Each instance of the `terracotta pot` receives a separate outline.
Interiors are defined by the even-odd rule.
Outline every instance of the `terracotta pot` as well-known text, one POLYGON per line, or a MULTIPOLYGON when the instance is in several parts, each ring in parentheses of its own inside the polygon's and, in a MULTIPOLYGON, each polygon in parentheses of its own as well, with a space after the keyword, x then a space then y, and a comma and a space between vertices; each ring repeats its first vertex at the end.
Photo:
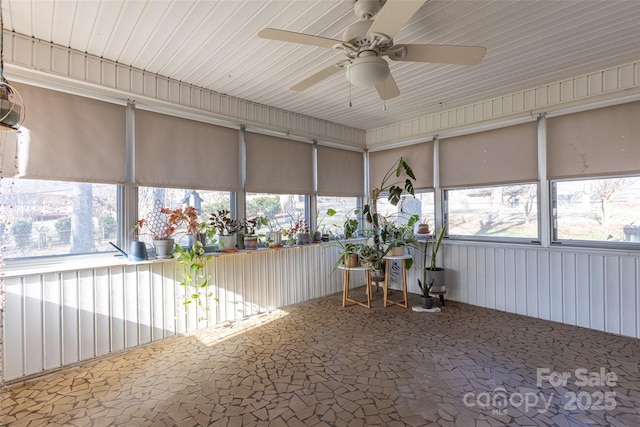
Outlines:
POLYGON ((429 226, 428 224, 419 224, 418 227, 418 233, 421 234, 428 234, 430 233, 429 226))
POLYGON ((359 262, 358 255, 356 254, 345 254, 344 259, 344 266, 347 268, 354 268, 359 266, 359 262))

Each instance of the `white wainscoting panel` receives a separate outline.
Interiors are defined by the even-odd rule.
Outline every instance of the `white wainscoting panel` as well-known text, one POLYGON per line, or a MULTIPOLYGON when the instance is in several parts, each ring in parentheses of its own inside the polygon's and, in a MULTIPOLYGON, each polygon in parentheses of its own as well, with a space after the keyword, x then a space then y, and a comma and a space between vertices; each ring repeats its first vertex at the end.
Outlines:
POLYGON ((239 252, 235 254, 212 256, 206 267, 212 283, 210 289, 213 294, 207 301, 209 312, 207 320, 199 321, 204 312, 194 304, 184 305, 186 289, 179 285, 182 274, 181 266, 172 261, 129 264, 69 271, 5 277, 6 303, 4 331, 4 379, 11 382, 69 365, 187 332, 268 312, 282 307, 342 291, 342 277, 339 271, 331 272, 339 253, 337 247, 329 244, 313 245, 292 248, 239 252))
POLYGON ((447 269, 447 298, 471 304, 632 337, 640 338, 640 254, 617 251, 601 251, 580 249, 519 247, 515 245, 500 246, 483 243, 468 243, 457 242, 444 245, 445 265, 447 269))

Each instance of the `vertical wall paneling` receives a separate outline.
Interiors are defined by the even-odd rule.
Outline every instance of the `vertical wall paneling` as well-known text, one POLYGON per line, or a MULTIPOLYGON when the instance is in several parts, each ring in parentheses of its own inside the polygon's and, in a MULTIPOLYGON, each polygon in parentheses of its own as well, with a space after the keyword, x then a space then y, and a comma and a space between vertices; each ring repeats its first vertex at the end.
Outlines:
POLYGON ((95 291, 94 295, 95 317, 95 351, 97 356, 101 356, 109 353, 110 349, 110 342, 109 338, 110 334, 110 294, 109 271, 107 268, 100 268, 95 270, 95 291))
POLYGON ((487 307, 486 289, 487 291, 486 263, 487 259, 485 250, 475 251, 475 262, 473 263, 474 270, 474 274, 471 275, 474 279, 473 293, 475 294, 475 300, 477 305, 483 306, 487 307))
POLYGON ((4 364, 3 369, 4 379, 6 380, 19 377, 25 375, 24 363, 25 359, 23 339, 26 333, 24 325, 25 314, 23 309, 24 297, 24 292, 21 278, 5 278, 5 303, 4 324, 3 331, 4 335, 3 344, 3 350, 5 354, 3 358, 4 364))
POLYGON ((590 308, 590 300, 591 286, 589 274, 590 274, 590 258, 589 254, 579 253, 576 256, 576 293, 575 297, 576 305, 576 325, 584 327, 590 327, 590 317, 591 313, 590 308))
POLYGON ((95 357, 95 332, 96 326, 95 322, 94 287, 94 281, 93 270, 82 270, 77 273, 78 280, 79 322, 79 360, 86 360, 95 357))
POLYGON ((589 318, 589 327, 598 330, 605 330, 605 317, 606 303, 605 294, 604 271, 604 257, 600 256, 589 256, 589 263, 588 280, 590 285, 588 294, 589 318))
POLYGON ((550 257, 548 252, 537 252, 537 265, 530 266, 537 271, 537 307, 538 312, 537 317, 548 320, 551 320, 551 312, 550 314, 551 307, 550 284, 550 257))
POLYGON ((66 272, 62 274, 63 285, 62 288, 62 332, 61 336, 63 345, 63 349, 62 353, 64 365, 79 361, 79 323, 78 294, 77 272, 66 272))
POLYGON ((138 289, 139 285, 137 282, 137 266, 133 265, 126 265, 124 269, 125 278, 124 283, 124 296, 125 308, 124 312, 125 330, 125 347, 129 348, 137 346, 139 342, 138 315, 138 289))
POLYGON ((137 283, 138 287, 137 291, 138 297, 138 334, 139 338, 138 345, 150 342, 151 340, 152 298, 151 289, 151 274, 149 264, 139 266, 138 271, 137 283))
POLYGON ((640 255, 601 253, 594 251, 563 249, 553 248, 549 249, 511 246, 496 247, 481 243, 463 243, 446 244, 447 295, 449 299, 574 325, 640 338, 640 255))
MULTIPOLYGON (((195 321, 200 312, 182 307, 185 290, 176 281, 180 276, 175 262, 165 261, 56 273, 32 274, 21 277, 5 277, 6 303, 4 337, 4 379, 11 381, 94 357, 207 326, 195 321)), ((457 243, 444 245, 449 299, 640 338, 640 255, 589 252, 581 250, 488 245, 484 243, 457 243)), ((214 257, 207 262, 214 296, 210 300, 209 325, 241 320, 244 316, 253 315, 302 301, 342 291, 341 272, 332 271, 338 252, 337 248, 324 244, 277 250, 265 250, 214 257)), ((418 291, 414 283, 418 268, 414 267, 409 277, 411 290, 418 291)))
POLYGON ((563 254, 558 252, 549 253, 550 261, 549 267, 550 287, 549 293, 550 297, 550 320, 558 322, 566 321, 564 318, 564 303, 563 280, 563 254))
POLYGON ((563 311, 564 315, 563 322, 574 325, 577 324, 576 309, 576 258, 575 254, 569 253, 564 253, 562 261, 563 273, 562 282, 564 307, 563 311))
POLYGON ((42 298, 42 282, 38 276, 24 278, 24 314, 25 312, 24 325, 25 335, 24 339, 25 365, 25 371, 30 374, 39 372, 43 370, 43 330, 44 326, 43 321, 43 313, 41 304, 42 298))
POLYGON ((601 306, 605 311, 603 330, 611 331, 618 334, 622 333, 620 324, 622 303, 620 299, 620 291, 621 279, 620 275, 621 261, 620 257, 614 257, 608 256, 604 258, 604 276, 603 297, 601 301, 601 306), (612 309, 609 307, 618 307, 621 309, 612 309))
POLYGON ((619 313, 621 325, 621 334, 634 337, 640 336, 640 290, 637 285, 640 281, 640 272, 637 276, 637 271, 638 259, 631 257, 621 257, 620 262, 619 284, 620 288, 620 308, 619 313))
POLYGON ((515 250, 515 303, 516 313, 520 314, 527 315, 527 281, 528 277, 527 274, 526 251, 515 250))
POLYGON ((61 295, 61 282, 57 273, 43 275, 43 291, 44 329, 43 333, 44 349, 44 370, 54 369, 62 364, 62 352, 61 341, 57 338, 61 336, 61 327, 62 321, 60 308, 62 304, 61 295))
POLYGON ((505 305, 506 311, 516 313, 516 297, 517 293, 516 284, 516 268, 515 251, 512 249, 505 249, 505 281, 506 285, 505 294, 505 305))
POLYGON ((527 315, 535 317, 539 317, 539 288, 538 265, 538 251, 523 251, 523 255, 525 256, 526 274, 526 297, 527 315))
POLYGON ((496 248, 493 268, 495 280, 495 308, 499 310, 506 311, 506 291, 507 283, 504 268, 501 267, 505 265, 505 252, 504 248, 496 248))
POLYGON ((109 281, 110 286, 111 302, 110 320, 111 326, 111 351, 118 351, 125 348, 125 335, 126 325, 125 318, 124 267, 111 268, 109 281))

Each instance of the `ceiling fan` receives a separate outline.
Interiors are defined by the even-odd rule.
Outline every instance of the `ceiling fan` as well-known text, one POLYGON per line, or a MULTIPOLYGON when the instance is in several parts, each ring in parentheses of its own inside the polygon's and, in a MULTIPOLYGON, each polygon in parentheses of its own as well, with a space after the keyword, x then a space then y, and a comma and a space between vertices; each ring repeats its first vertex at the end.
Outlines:
POLYGON ((270 28, 262 29, 257 35, 262 38, 281 41, 298 43, 332 49, 341 50, 347 57, 301 81, 290 88, 293 92, 304 90, 342 70, 346 70, 347 80, 353 85, 363 87, 375 87, 381 99, 386 100, 394 98, 400 94, 397 84, 390 72, 389 63, 382 57, 387 56, 390 60, 398 61, 426 62, 465 65, 475 65, 482 61, 486 53, 486 48, 478 46, 416 44, 394 44, 393 37, 427 0, 355 0, 354 11, 359 20, 347 27, 341 40, 270 28))

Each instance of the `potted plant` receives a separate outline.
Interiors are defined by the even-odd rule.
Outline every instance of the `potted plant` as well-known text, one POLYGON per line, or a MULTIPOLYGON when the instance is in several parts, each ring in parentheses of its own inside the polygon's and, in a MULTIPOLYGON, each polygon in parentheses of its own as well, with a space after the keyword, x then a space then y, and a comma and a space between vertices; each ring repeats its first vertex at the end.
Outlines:
POLYGON ((317 218, 316 223, 316 230, 311 233, 311 236, 314 242, 318 242, 322 241, 322 237, 324 229, 320 228, 323 222, 329 217, 335 216, 337 212, 333 208, 328 208, 322 217, 318 210, 316 217, 317 218))
POLYGON ((187 289, 185 298, 183 305, 187 306, 193 303, 197 304, 201 311, 198 321, 202 321, 208 318, 209 307, 206 300, 213 295, 209 288, 209 283, 210 275, 206 270, 206 261, 210 260, 212 255, 205 255, 205 251, 202 243, 199 239, 188 249, 183 248, 179 245, 176 246, 176 257, 178 264, 182 266, 182 280, 179 284, 187 289))
POLYGON ((153 213, 146 218, 139 219, 137 223, 137 230, 147 230, 147 234, 151 235, 157 258, 170 258, 173 254, 175 239, 179 234, 186 234, 197 235, 199 228, 196 209, 192 206, 188 206, 185 208, 179 208, 172 210, 168 208, 156 206, 153 213))
POLYGON ((430 231, 428 222, 427 218, 423 218, 418 224, 418 228, 417 233, 420 234, 425 235, 430 234, 430 231))
POLYGON ((305 219, 299 219, 288 229, 283 233, 287 236, 286 244, 289 245, 300 244, 309 243, 309 230, 305 219))
POLYGON ((244 241, 244 245, 245 249, 252 250, 257 249, 259 235, 257 233, 258 228, 260 227, 268 225, 268 221, 265 217, 261 216, 257 216, 249 219, 244 219, 242 223, 243 225, 243 230, 242 232, 244 241))
MULTIPOLYGON (((335 240, 335 244, 340 248, 338 258, 332 272, 341 264, 349 268, 357 267, 359 264, 359 255, 363 246, 363 244, 348 241, 357 233, 358 227, 358 220, 355 218, 350 218, 348 216, 343 225, 343 230, 344 232, 341 239, 339 238, 335 240)), ((358 211, 356 209, 355 214, 357 215, 358 211)))
POLYGON ((267 226, 270 230, 266 233, 265 240, 265 246, 271 248, 278 248, 282 247, 282 240, 284 231, 282 229, 279 225, 275 225, 268 220, 267 221, 267 226))
POLYGON ((364 219, 370 226, 370 231, 373 241, 373 245, 379 256, 379 262, 375 269, 380 273, 374 275, 374 281, 384 274, 383 269, 382 257, 387 254, 381 228, 387 220, 377 212, 377 203, 380 195, 384 193, 388 193, 387 199, 393 206, 397 205, 404 193, 414 195, 413 181, 416 179, 414 173, 409 165, 408 165, 401 156, 384 175, 380 184, 372 189, 367 203, 363 208, 363 215, 364 219))
POLYGON ((220 250, 224 252, 236 252, 237 234, 242 228, 242 225, 240 221, 231 218, 229 210, 218 210, 210 214, 209 223, 211 226, 215 228, 219 237, 220 250))
MULTIPOLYGON (((427 280, 429 280, 431 284, 431 291, 436 292, 444 292, 446 287, 445 278, 445 269, 441 267, 437 267, 437 254, 440 248, 445 232, 445 227, 443 227, 436 238, 435 231, 430 242, 431 246, 432 244, 430 261, 429 265, 424 265, 427 276, 427 280)), ((425 244, 425 252, 426 254, 428 244, 425 244)))
MULTIPOLYGON (((382 218, 381 237, 382 241, 388 246, 386 252, 393 256, 401 256, 405 254, 405 248, 407 243, 415 242, 415 237, 413 233, 414 225, 419 219, 419 215, 412 215, 406 224, 400 225, 393 221, 390 221, 389 218, 382 218)), ((411 267, 407 264, 407 268, 411 267)))

